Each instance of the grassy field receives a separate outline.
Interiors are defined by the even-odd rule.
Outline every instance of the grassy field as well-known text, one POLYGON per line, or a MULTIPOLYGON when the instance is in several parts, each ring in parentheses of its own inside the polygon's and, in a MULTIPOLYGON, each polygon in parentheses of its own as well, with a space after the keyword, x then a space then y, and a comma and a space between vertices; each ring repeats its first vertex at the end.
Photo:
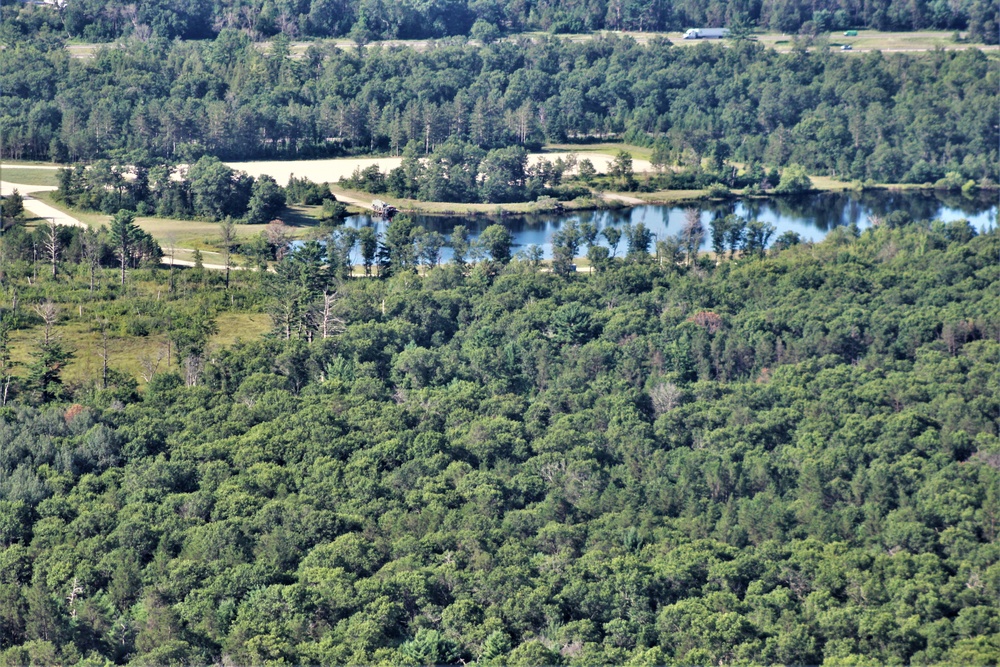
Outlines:
MULTIPOLYGON (((954 42, 954 31, 885 32, 874 30, 859 30, 856 37, 847 37, 840 31, 820 35, 813 39, 813 49, 827 45, 836 48, 849 43, 853 49, 846 54, 875 50, 892 51, 925 51, 941 48, 951 50, 973 48, 978 48, 988 51, 999 51, 1000 47, 963 42, 954 42)), ((641 44, 648 44, 651 40, 666 38, 677 46, 686 47, 706 43, 706 40, 684 40, 682 32, 668 32, 603 31, 594 33, 557 35, 559 39, 581 42, 605 35, 623 35, 631 37, 641 44)), ((783 52, 793 50, 795 35, 769 32, 755 34, 755 39, 766 46, 783 52)), ((552 34, 541 32, 526 32, 508 38, 528 37, 536 39, 551 38, 552 34)))
MULTIPOLYGON (((135 220, 140 227, 149 233, 166 249, 168 241, 173 241, 177 248, 199 249, 204 250, 216 247, 218 241, 219 223, 199 220, 186 220, 151 217, 139 217, 135 220)), ((321 207, 315 206, 291 206, 279 217, 287 224, 290 236, 297 238, 306 237, 313 233, 321 224, 318 217, 321 207)), ((33 196, 74 217, 90 226, 99 226, 107 224, 111 216, 67 206, 63 203, 55 201, 51 193, 38 193, 33 196)), ((259 233, 265 229, 263 225, 236 224, 237 238, 244 239, 259 233)), ((177 258, 187 258, 178 253, 177 258)))
POLYGON ((217 319, 218 332, 211 337, 209 345, 220 346, 230 345, 240 340, 247 341, 259 339, 272 330, 272 322, 270 317, 263 313, 221 313, 217 319))
MULTIPOLYGON (((847 37, 840 31, 819 35, 813 41, 813 47, 820 47, 826 45, 837 48, 845 44, 851 44, 853 52, 862 52, 874 50, 893 51, 926 51, 938 48, 955 49, 980 48, 989 51, 997 51, 1000 47, 963 42, 954 42, 953 31, 886 32, 874 30, 859 30, 857 36, 847 37)), ((705 43, 705 40, 684 40, 682 32, 652 33, 628 32, 605 33, 562 35, 558 37, 576 41, 584 41, 605 34, 628 35, 641 44, 646 44, 657 38, 666 38, 676 45, 684 47, 705 43)), ((794 35, 775 33, 760 33, 755 35, 755 39, 766 46, 782 51, 790 51, 794 46, 794 35)), ((541 37, 547 33, 524 33, 530 37, 541 37)))
MULTIPOLYGON (((857 36, 847 37, 841 31, 819 36, 813 44, 818 47, 828 45, 836 48, 850 44, 853 52, 861 52, 877 50, 888 51, 922 51, 933 50, 937 48, 948 49, 983 48, 988 50, 997 48, 954 41, 952 31, 885 32, 872 30, 859 30, 857 36)), ((758 36, 758 41, 781 52, 793 49, 793 37, 786 35, 769 33, 758 36)))
POLYGON ((32 169, 20 167, 9 167, 5 165, 2 170, 2 180, 5 182, 24 185, 55 186, 58 184, 56 178, 56 170, 44 169, 32 169))
MULTIPOLYGON (((53 328, 54 334, 74 353, 74 358, 66 367, 63 377, 66 383, 83 382, 100 376, 103 361, 101 357, 102 343, 101 334, 90 320, 86 307, 81 318, 76 309, 65 306, 63 310, 65 321, 53 328)), ((160 355, 165 356, 167 341, 164 335, 124 336, 112 334, 109 338, 109 367, 126 373, 136 378, 142 385, 143 358, 154 360, 160 355)), ((258 340, 271 330, 271 319, 264 313, 226 312, 219 314, 216 320, 218 332, 209 339, 209 348, 231 345, 239 340, 258 340)), ((42 333, 41 326, 13 331, 10 338, 12 360, 21 366, 14 372, 22 377, 32 360, 31 352, 36 349, 42 333)), ((166 370, 166 358, 160 361, 159 370, 166 370)))
POLYGON ((3 169, 22 167, 34 167, 55 170, 63 166, 61 164, 50 162, 26 160, 17 160, 4 157, 2 160, 3 169))

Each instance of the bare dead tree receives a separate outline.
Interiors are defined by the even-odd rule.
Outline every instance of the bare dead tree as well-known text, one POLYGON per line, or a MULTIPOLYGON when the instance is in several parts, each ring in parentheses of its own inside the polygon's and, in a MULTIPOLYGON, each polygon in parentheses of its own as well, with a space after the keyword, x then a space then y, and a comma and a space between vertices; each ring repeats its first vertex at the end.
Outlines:
MULTIPOLYGON (((6 277, 7 256, 7 244, 0 242, 0 284, 1 286, 6 277)), ((2 206, 0 206, 0 229, 2 229, 2 206)))
POLYGON ((134 4, 123 5, 120 11, 123 17, 127 19, 132 24, 133 28, 138 24, 138 15, 137 6, 134 4))
POLYGON ((177 245, 176 235, 174 233, 170 233, 165 236, 164 243, 167 249, 168 254, 170 258, 170 266, 172 270, 174 266, 174 261, 177 245))
POLYGON ((151 382, 158 369, 161 362, 167 357, 169 348, 169 340, 166 348, 158 348, 156 354, 145 353, 139 357, 140 371, 141 378, 147 383, 151 382))
POLYGON ((340 297, 336 291, 325 290, 323 294, 323 300, 321 309, 319 311, 319 327, 322 339, 326 339, 332 335, 341 331, 345 328, 345 324, 344 320, 334 314, 334 309, 340 297))
POLYGON ((82 252, 84 259, 89 271, 90 281, 89 289, 92 293, 95 288, 95 276, 100 265, 100 261, 102 252, 102 241, 99 232, 92 228, 87 228, 81 236, 82 244, 82 252))
POLYGON ((232 249, 236 242, 236 229, 232 219, 227 217, 220 225, 219 234, 221 252, 225 268, 225 286, 228 291, 230 285, 231 259, 232 249))
POLYGON ((298 21, 286 10, 282 10, 278 16, 276 22, 280 32, 292 38, 296 36, 298 32, 298 21))
POLYGON ((239 21, 238 12, 234 9, 230 8, 222 12, 215 20, 213 24, 213 28, 216 32, 220 32, 226 28, 231 28, 237 25, 239 21))
POLYGON ((132 26, 132 37, 138 41, 145 42, 149 40, 152 34, 150 26, 144 23, 140 22, 136 4, 128 4, 123 9, 123 13, 132 26))
POLYGON ((77 611, 75 607, 76 600, 84 593, 83 588, 79 584, 78 578, 75 576, 71 585, 70 592, 66 597, 70 611, 70 616, 75 619, 77 615, 77 611))
POLYGON ((683 393, 677 386, 670 382, 660 382, 650 391, 650 395, 655 413, 658 416, 678 406, 683 393))
POLYGON ((150 26, 144 23, 135 24, 133 31, 133 36, 136 40, 147 43, 152 36, 152 30, 150 26))
POLYGON ((45 234, 43 242, 43 247, 47 256, 50 260, 52 274, 52 278, 55 279, 57 275, 57 264, 61 248, 59 240, 58 227, 55 222, 54 218, 49 218, 45 228, 45 234))
POLYGON ((49 345, 52 339, 52 328, 58 320, 58 309, 56 305, 50 301, 39 304, 35 304, 34 309, 35 313, 42 319, 44 325, 43 332, 43 341, 46 346, 49 345))
POLYGON ((264 232, 269 244, 275 248, 276 259, 280 261, 287 251, 290 239, 290 232, 288 226, 280 220, 271 220, 265 227, 264 232))
POLYGON ((132 628, 128 619, 123 617, 116 626, 118 630, 118 634, 120 641, 123 646, 125 645, 132 628))
POLYGON ((203 367, 203 361, 200 356, 192 354, 185 358, 184 362, 185 380, 186 386, 191 387, 196 386, 199 380, 203 367))
POLYGON ((11 384, 14 376, 12 371, 15 364, 12 360, 9 347, 9 328, 5 323, 0 326, 0 405, 5 406, 7 403, 11 384))
POLYGON ((241 7, 240 16, 244 31, 249 35, 252 40, 256 41, 260 35, 258 28, 260 20, 260 15, 263 8, 248 4, 241 7))
POLYGON ((105 6, 101 13, 106 18, 112 23, 112 32, 116 34, 119 32, 119 27, 123 18, 125 18, 124 10, 121 6, 112 3, 105 6))
POLYGON ((705 230, 701 220, 700 210, 692 207, 685 210, 685 221, 681 233, 682 242, 685 247, 687 255, 687 264, 691 265, 696 257, 705 234, 705 230))

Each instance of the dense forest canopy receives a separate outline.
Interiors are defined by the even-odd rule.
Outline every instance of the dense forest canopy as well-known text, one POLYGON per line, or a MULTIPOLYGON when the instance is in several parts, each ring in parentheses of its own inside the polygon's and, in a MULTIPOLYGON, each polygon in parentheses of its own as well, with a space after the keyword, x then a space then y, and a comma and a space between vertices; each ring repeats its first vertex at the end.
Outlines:
POLYGON ((7 157, 69 161, 111 157, 133 162, 150 158, 193 162, 206 153, 223 158, 302 157, 348 153, 390 152, 398 155, 412 141, 421 155, 451 141, 488 149, 603 136, 622 137, 633 143, 667 145, 670 163, 698 166, 704 158, 781 166, 796 163, 815 173, 888 182, 932 183, 952 171, 963 179, 1000 181, 1000 131, 995 121, 1000 66, 978 50, 913 55, 872 53, 849 57, 823 50, 780 54, 751 42, 678 48, 661 39, 642 47, 629 38, 607 37, 579 43, 560 40, 501 42, 484 47, 444 46, 421 52, 404 48, 370 48, 361 53, 312 45, 301 59, 290 58, 288 40, 278 40, 267 54, 236 30, 226 30, 213 42, 136 41, 99 51, 93 59, 72 59, 62 47, 39 40, 15 41, 0 53, 0 118, 7 157))
POLYGON ((693 0, 253 0, 247 2, 184 0, 111 0, 69 0, 60 11, 14 3, 4 8, 12 30, 32 31, 42 28, 100 42, 130 35, 194 39, 209 38, 226 28, 238 28, 260 38, 281 34, 296 37, 350 36, 363 39, 434 38, 472 34, 477 37, 530 30, 564 33, 598 30, 669 31, 740 23, 783 32, 839 30, 864 27, 882 30, 968 29, 976 39, 997 42, 998 8, 989 0, 693 0))
MULTIPOLYGON (((636 249, 590 274, 543 272, 535 262, 511 260, 500 239, 478 266, 453 264, 414 274, 405 235, 383 240, 394 263, 386 278, 345 280, 331 270, 316 242, 285 254, 275 273, 245 272, 226 290, 219 275, 144 269, 98 277, 97 293, 87 291, 87 260, 68 248, 56 278, 32 277, 31 252, 8 244, 5 285, 27 299, 54 298, 112 315, 121 327, 169 328, 176 356, 149 374, 144 391, 118 372, 73 385, 53 384, 71 341, 49 341, 0 413, 0 661, 4 664, 386 664, 585 665, 600 664, 994 664, 1000 652, 1000 297, 1000 236, 957 222, 837 230, 823 242, 716 261, 658 262, 636 249), (277 335, 227 348, 206 348, 212 315, 232 302, 271 311, 277 335)), ((5 323, 40 326, 23 304, 3 311, 5 323)))
POLYGON ((806 190, 815 175, 973 190, 1000 182, 999 65, 981 50, 845 56, 824 47, 781 54, 743 38, 750 27, 808 33, 853 27, 968 30, 973 40, 996 41, 998 7, 988 0, 142 0, 70 0, 58 7, 0 6, 0 157, 61 161, 54 202, 110 215, 107 228, 28 224, 24 198, 7 196, 0 213, 0 666, 27 665, 604 665, 995 665, 1000 659, 1000 233, 965 222, 913 221, 900 210, 873 217, 871 228, 837 227, 818 245, 759 220, 720 213, 707 226, 692 208, 679 231, 655 237, 646 225, 565 221, 551 238, 551 263, 537 246, 518 248, 501 220, 471 239, 461 223, 447 237, 400 214, 383 230, 335 225, 345 210, 326 184, 248 176, 221 160, 372 154, 402 155, 398 170, 360 170, 343 184, 400 197, 494 203, 638 187, 627 151, 600 178, 574 157, 528 165, 528 151, 548 143, 616 139, 650 148, 659 186, 806 190), (612 35, 581 41, 498 37, 524 31, 659 30, 731 24, 739 39, 684 48, 612 35), (218 220, 212 271, 196 246, 189 269, 175 266, 176 237, 157 242, 136 215, 218 220), (322 207, 322 222, 295 243, 277 215, 288 203, 322 207), (350 36, 358 48, 317 41, 293 58, 291 38, 350 36), (374 39, 454 37, 416 49, 367 44, 374 39), (76 59, 65 48, 68 38, 118 42, 76 59), (587 272, 574 266, 586 247, 587 272))

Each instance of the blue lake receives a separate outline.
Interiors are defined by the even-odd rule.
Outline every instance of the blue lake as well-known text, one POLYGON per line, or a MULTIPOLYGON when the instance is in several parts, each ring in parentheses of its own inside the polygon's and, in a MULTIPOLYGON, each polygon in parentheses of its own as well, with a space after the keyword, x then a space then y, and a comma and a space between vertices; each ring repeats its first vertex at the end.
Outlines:
MULTIPOLYGON (((789 197, 713 202, 704 201, 670 206, 646 205, 611 211, 595 211, 503 216, 502 221, 514 235, 515 253, 533 244, 540 246, 546 258, 551 258, 552 234, 571 220, 592 222, 599 228, 644 223, 658 239, 677 234, 683 225, 687 208, 699 208, 706 231, 712 219, 734 213, 745 218, 769 222, 777 228, 771 242, 785 231, 795 231, 805 241, 818 241, 836 227, 856 224, 862 229, 869 226, 871 216, 885 216, 895 211, 904 211, 914 220, 940 220, 948 222, 964 218, 981 231, 997 226, 998 193, 992 192, 969 197, 958 194, 919 191, 901 192, 878 190, 859 193, 824 193, 789 197)), ((414 216, 416 223, 448 236, 456 225, 466 225, 472 238, 498 219, 481 216, 461 217, 443 216, 414 216)), ((373 226, 383 234, 389 224, 384 220, 365 215, 348 217, 346 224, 353 227, 373 226)), ((442 261, 450 259, 450 248, 443 248, 442 261)), ((618 248, 619 256, 625 249, 624 239, 618 248)), ((706 233, 704 248, 709 249, 710 241, 706 233)))

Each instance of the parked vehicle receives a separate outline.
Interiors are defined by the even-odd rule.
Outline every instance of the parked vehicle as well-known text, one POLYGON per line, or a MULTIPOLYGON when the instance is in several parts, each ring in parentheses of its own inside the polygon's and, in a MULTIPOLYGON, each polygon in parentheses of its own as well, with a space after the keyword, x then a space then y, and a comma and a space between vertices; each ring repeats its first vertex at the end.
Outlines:
POLYGON ((699 29, 689 29, 684 34, 683 39, 687 40, 698 39, 722 39, 728 36, 729 30, 725 28, 703 28, 699 29))

